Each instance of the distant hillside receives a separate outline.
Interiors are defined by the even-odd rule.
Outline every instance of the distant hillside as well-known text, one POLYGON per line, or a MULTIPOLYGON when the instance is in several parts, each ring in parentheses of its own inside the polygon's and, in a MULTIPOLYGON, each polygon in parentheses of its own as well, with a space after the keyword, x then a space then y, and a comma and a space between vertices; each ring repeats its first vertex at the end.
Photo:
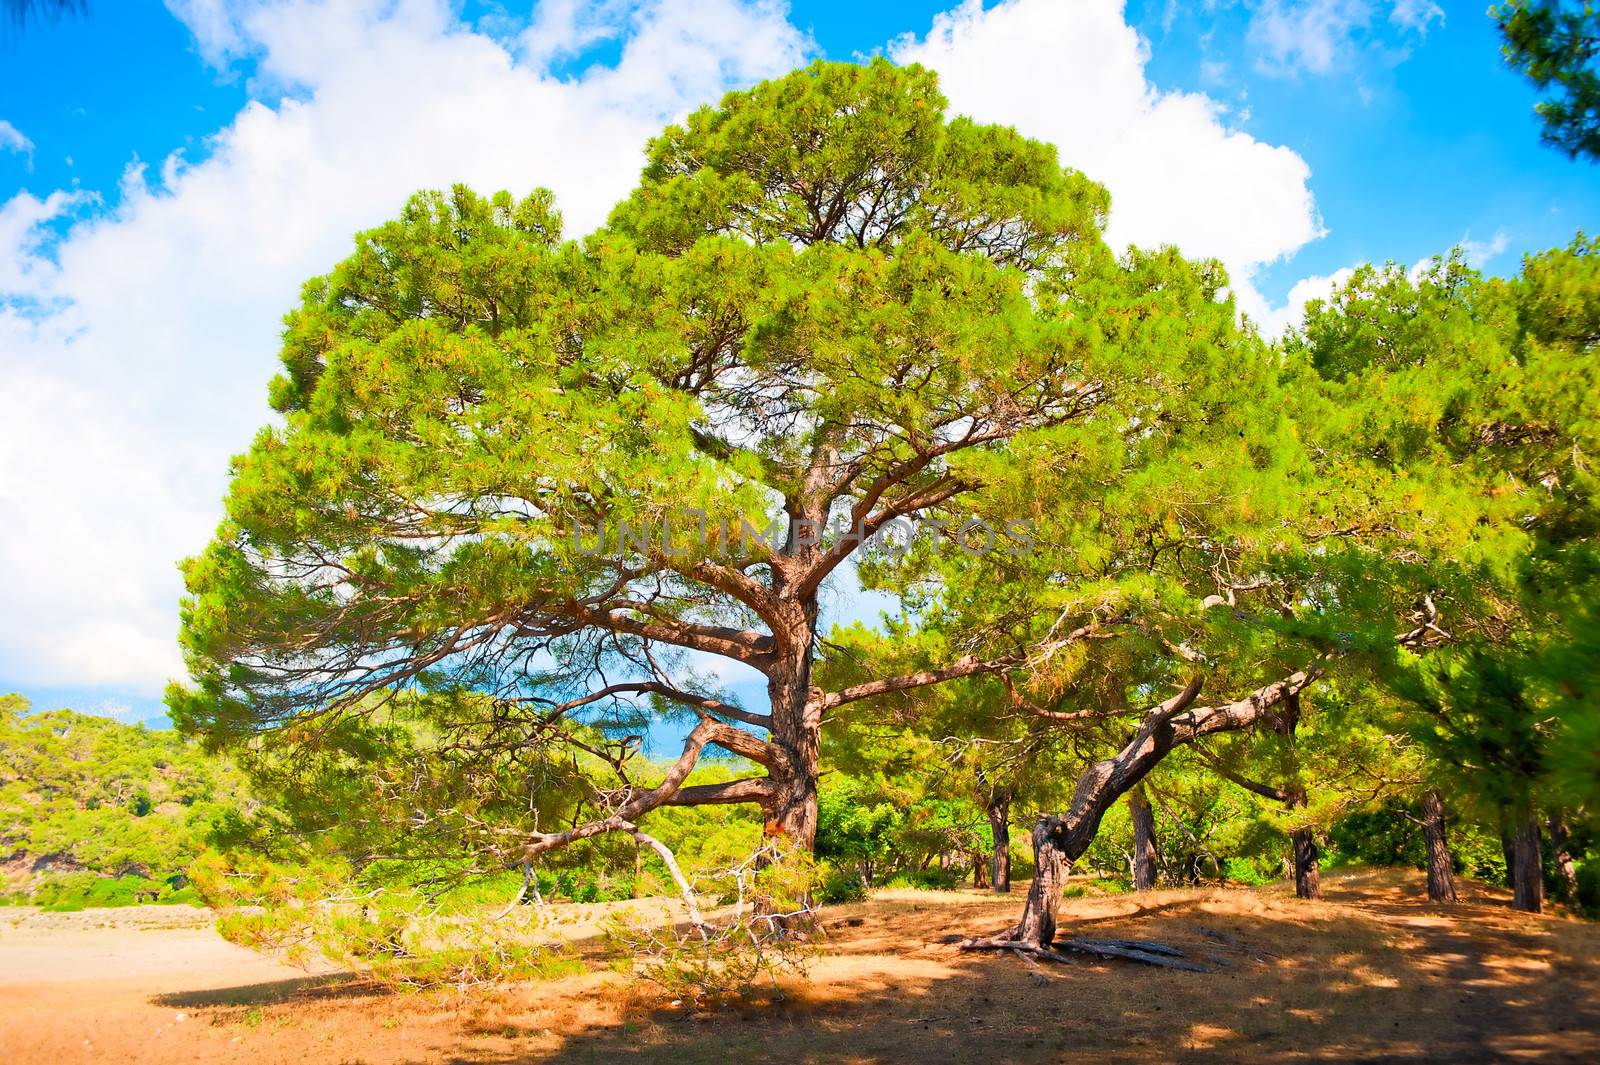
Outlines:
POLYGON ((185 873, 207 829, 240 805, 243 778, 225 761, 209 756, 175 733, 62 710, 33 713, 27 700, 17 695, 0 696, 0 901, 63 908, 116 905, 147 901, 190 901, 185 873))

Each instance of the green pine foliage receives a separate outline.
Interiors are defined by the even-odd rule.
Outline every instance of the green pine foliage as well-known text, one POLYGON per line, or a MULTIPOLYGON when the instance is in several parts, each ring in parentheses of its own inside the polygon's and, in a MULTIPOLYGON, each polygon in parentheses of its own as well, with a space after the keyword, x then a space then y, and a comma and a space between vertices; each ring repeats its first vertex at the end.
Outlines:
POLYGON ((126 905, 141 902, 190 902, 197 898, 188 885, 188 868, 213 831, 236 815, 244 794, 242 776, 225 761, 205 754, 198 745, 177 734, 64 710, 33 712, 19 695, 0 696, 0 855, 4 855, 6 900, 61 909, 126 905))
POLYGON ((1600 43, 1600 10, 1589 0, 1513 0, 1489 8, 1504 39, 1503 52, 1508 63, 1550 96, 1535 106, 1542 123, 1542 141, 1576 158, 1600 161, 1600 43))

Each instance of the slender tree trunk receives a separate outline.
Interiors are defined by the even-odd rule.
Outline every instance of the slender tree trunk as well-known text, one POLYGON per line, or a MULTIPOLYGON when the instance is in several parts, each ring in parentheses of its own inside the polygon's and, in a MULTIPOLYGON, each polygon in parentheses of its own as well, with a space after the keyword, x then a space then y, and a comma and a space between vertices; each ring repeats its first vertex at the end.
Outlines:
POLYGON ((1542 862, 1539 825, 1536 818, 1528 816, 1517 825, 1513 835, 1513 874, 1512 881, 1514 909, 1532 913, 1541 913, 1543 899, 1542 862))
POLYGON ((1293 851, 1296 896, 1303 899, 1320 899, 1320 855, 1315 838, 1314 830, 1309 827, 1293 830, 1291 836, 1293 851))
POLYGON ((1437 903, 1452 904, 1457 901, 1452 858, 1447 845, 1445 815, 1442 801, 1436 790, 1429 790, 1422 798, 1422 824, 1427 850, 1427 887, 1429 900, 1437 903))
POLYGON ((1129 791, 1127 798, 1133 829, 1132 883, 1135 891, 1150 891, 1156 886, 1157 870, 1157 859, 1153 811, 1141 785, 1129 791))
POLYGON ((1575 862, 1569 848, 1569 832, 1560 813, 1553 813, 1549 816, 1548 825, 1553 859, 1561 900, 1570 907, 1578 907, 1578 886, 1575 862))
POLYGON ((981 851, 972 851, 971 856, 973 868, 973 884, 975 888, 984 888, 989 886, 988 879, 988 869, 989 863, 981 851))
POLYGON ((1506 887, 1511 888, 1515 882, 1515 851, 1512 831, 1507 828, 1502 828, 1500 835, 1500 840, 1504 862, 1505 872, 1504 882, 1506 887))
POLYGON ((1015 931, 1015 939, 1040 946, 1047 946, 1054 940, 1057 910, 1066 879, 1070 873, 1072 860, 1058 844, 1053 834, 1059 818, 1041 817, 1034 828, 1033 839, 1036 868, 1022 919, 1015 931))
POLYGON ((992 844, 991 879, 993 890, 997 893, 1009 893, 1011 889, 1010 860, 1009 798, 996 798, 989 803, 987 810, 991 831, 992 844))

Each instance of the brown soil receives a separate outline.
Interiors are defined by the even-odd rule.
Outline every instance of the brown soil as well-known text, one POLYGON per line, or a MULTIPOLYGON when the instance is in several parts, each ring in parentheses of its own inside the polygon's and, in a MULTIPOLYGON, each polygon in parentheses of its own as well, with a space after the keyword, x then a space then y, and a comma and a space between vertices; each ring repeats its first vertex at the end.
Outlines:
POLYGON ((179 908, 0 918, 0 1062, 247 1062, 258 1063, 541 1062, 948 1062, 1365 1061, 1600 1062, 1600 925, 1511 912, 1502 892, 1464 883, 1463 904, 1446 910, 1424 902, 1421 874, 1335 872, 1324 878, 1326 902, 1300 903, 1281 889, 1175 890, 1065 901, 1062 920, 1068 934, 1161 939, 1217 969, 1205 976, 1090 958, 1040 969, 1008 957, 968 954, 931 941, 948 932, 991 932, 1015 917, 1022 899, 971 892, 884 892, 866 904, 828 909, 829 949, 783 1002, 710 1014, 686 1014, 595 962, 588 974, 482 994, 395 995, 338 975, 308 976, 227 944, 202 925, 204 914, 179 908))

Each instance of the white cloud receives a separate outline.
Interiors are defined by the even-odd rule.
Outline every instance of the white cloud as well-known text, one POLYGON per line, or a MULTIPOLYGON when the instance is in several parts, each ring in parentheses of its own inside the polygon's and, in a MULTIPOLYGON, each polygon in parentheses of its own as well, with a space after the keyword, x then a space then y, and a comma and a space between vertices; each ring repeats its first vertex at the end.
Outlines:
POLYGON ((986 11, 974 0, 937 19, 925 39, 901 38, 890 51, 898 61, 919 61, 937 70, 954 109, 980 120, 1010 124, 1026 135, 1055 143, 1062 161, 1108 186, 1113 201, 1108 239, 1116 246, 1175 244, 1190 256, 1219 258, 1228 268, 1243 309, 1260 319, 1269 306, 1251 286, 1251 277, 1262 265, 1284 258, 1322 234, 1304 160, 1288 148, 1271 146, 1227 125, 1225 108, 1206 95, 1159 91, 1146 79, 1147 45, 1124 20, 1121 2, 1113 0, 1060 4, 1044 0, 1010 0, 986 11))
POLYGON ((1347 282, 1354 273, 1354 268, 1344 267, 1328 275, 1308 277, 1297 282, 1290 290, 1283 306, 1269 309, 1261 313, 1258 323, 1264 335, 1271 337, 1279 337, 1291 327, 1299 326, 1302 321, 1306 304, 1314 300, 1326 300, 1334 290, 1347 282))
POLYGON ((229 0, 165 0, 165 5, 171 13, 188 26, 202 55, 209 64, 220 67, 248 50, 243 30, 239 23, 242 5, 229 0))
POLYGON ((629 0, 599 0, 593 3, 582 0, 542 0, 535 8, 531 24, 521 35, 519 42, 525 61, 538 63, 575 55, 598 42, 613 39, 625 30, 629 0))
POLYGON ((1475 268, 1481 268, 1508 249, 1510 241, 1507 232, 1502 227, 1488 241, 1477 241, 1470 239, 1470 234, 1464 236, 1458 244, 1468 264, 1475 268))
POLYGON ((1342 61, 1350 46, 1352 34, 1370 24, 1372 14, 1371 5, 1365 0, 1306 0, 1302 2, 1267 0, 1253 14, 1249 32, 1250 40, 1261 50, 1256 64, 1263 73, 1284 74, 1302 70, 1318 74, 1327 73, 1342 61))
POLYGON ((625 42, 617 64, 564 81, 456 22, 447 3, 223 4, 191 0, 171 5, 190 22, 204 53, 221 63, 245 54, 258 57, 255 86, 286 86, 292 96, 247 106, 210 144, 208 157, 191 165, 175 154, 155 170, 130 166, 114 210, 79 222, 44 254, 45 226, 75 205, 71 194, 18 195, 0 207, 0 392, 9 398, 0 432, 0 677, 24 685, 112 684, 151 694, 179 670, 175 646, 178 559, 202 548, 218 517, 228 460, 268 418, 264 386, 275 370, 280 320, 306 277, 325 271, 349 250, 352 233, 393 216, 412 190, 463 181, 484 189, 552 187, 573 234, 593 228, 637 180, 645 141, 666 121, 732 87, 786 71, 802 62, 810 45, 772 3, 672 0, 631 4, 617 16, 625 42))
POLYGON ((41 229, 44 224, 64 215, 74 206, 85 199, 83 195, 59 190, 42 200, 26 192, 21 192, 0 206, 0 294, 9 293, 16 297, 31 298, 43 293, 56 273, 54 264, 36 254, 46 239, 41 229))
MULTIPOLYGON (((1349 68, 1368 36, 1379 5, 1369 0, 1261 0, 1252 13, 1248 37, 1257 50, 1256 69, 1270 76, 1291 76, 1303 73, 1322 75, 1349 68)), ((1423 36, 1433 21, 1444 22, 1446 13, 1431 0, 1398 0, 1389 6, 1387 21, 1404 35, 1423 36)), ((1389 64, 1405 59, 1408 48, 1381 49, 1376 53, 1389 64)))
POLYGON ((1434 20, 1444 25, 1446 19, 1444 10, 1431 0, 1397 0, 1389 16, 1389 21, 1399 27, 1419 33, 1425 33, 1434 20))
MULTIPOLYGON (((1315 299, 1325 300, 1353 276, 1356 268, 1347 266, 1327 275, 1308 277, 1297 282, 1290 290, 1282 307, 1271 309, 1262 314, 1258 321, 1263 333, 1271 337, 1281 336, 1288 328, 1300 325, 1306 304, 1315 299)), ((1509 248, 1509 237, 1502 228, 1486 241, 1475 241, 1465 235, 1457 245, 1469 266, 1479 269, 1509 248)), ((1422 257, 1406 270, 1407 277, 1415 284, 1446 257, 1448 253, 1422 257)))
POLYGON ((30 169, 34 143, 24 135, 10 122, 0 118, 0 151, 13 152, 27 156, 30 169))

